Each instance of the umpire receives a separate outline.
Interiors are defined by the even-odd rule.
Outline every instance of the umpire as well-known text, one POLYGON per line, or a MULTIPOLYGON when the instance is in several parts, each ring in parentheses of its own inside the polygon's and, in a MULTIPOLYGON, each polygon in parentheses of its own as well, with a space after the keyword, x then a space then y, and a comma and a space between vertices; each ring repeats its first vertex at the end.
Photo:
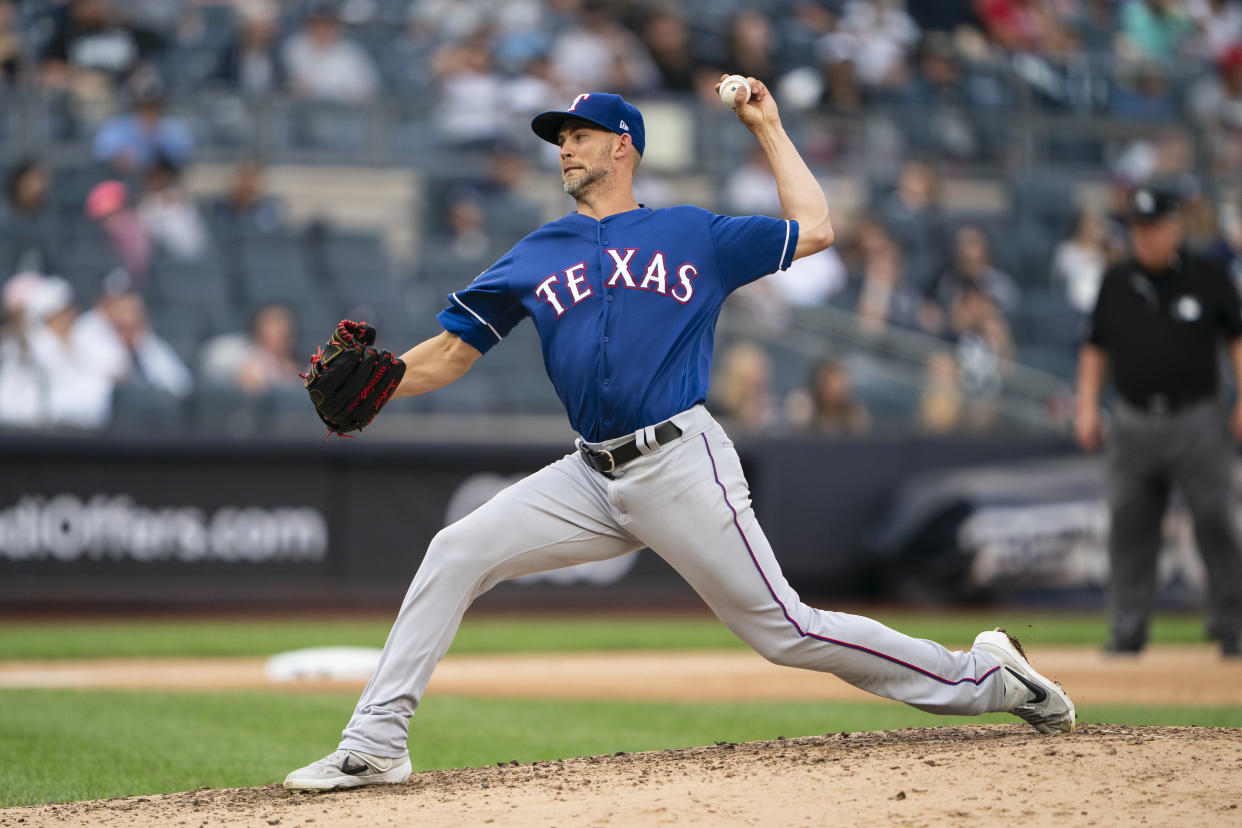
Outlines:
POLYGON ((1105 273, 1086 341, 1079 354, 1076 438, 1086 451, 1101 447, 1100 395, 1110 368, 1117 391, 1107 449, 1107 463, 1111 526, 1108 548, 1111 573, 1108 592, 1111 632, 1106 651, 1135 654, 1143 648, 1157 588, 1157 561, 1162 539, 1161 525, 1172 488, 1176 484, 1193 518, 1196 542, 1207 571, 1210 608, 1208 635, 1219 642, 1223 656, 1238 656, 1242 627, 1242 559, 1233 512, 1232 481, 1233 452, 1230 437, 1242 442, 1242 400, 1226 415, 1219 391, 1219 344, 1226 342, 1238 388, 1242 389, 1242 303, 1224 268, 1186 252, 1177 198, 1165 192, 1140 187, 1131 197, 1128 220, 1132 256, 1105 273))

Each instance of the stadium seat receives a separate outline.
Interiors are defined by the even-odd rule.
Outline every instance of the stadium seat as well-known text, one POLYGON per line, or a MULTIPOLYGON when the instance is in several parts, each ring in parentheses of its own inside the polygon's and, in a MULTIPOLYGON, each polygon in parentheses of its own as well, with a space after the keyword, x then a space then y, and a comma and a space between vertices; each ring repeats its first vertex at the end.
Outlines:
POLYGON ((305 390, 301 388, 293 388, 270 390, 259 404, 263 415, 261 423, 264 431, 274 437, 282 438, 315 437, 324 435, 327 429, 316 414, 305 390))
POLYGON ((371 120, 366 107, 333 106, 322 103, 293 102, 274 110, 277 145, 282 149, 295 152, 299 150, 316 150, 333 154, 346 153, 357 153, 366 149, 370 131, 371 120))
POLYGON ((1074 352, 1083 339, 1084 316, 1072 307, 1062 292, 1046 290, 1028 290, 1024 295, 1021 314, 1025 320, 1024 328, 1029 342, 1035 345, 1074 352))
POLYGON ((232 288, 223 270, 219 265, 209 261, 191 262, 161 258, 153 261, 150 276, 151 287, 150 294, 156 303, 170 306, 197 307, 212 315, 233 302, 232 288))
POLYGON ((209 436, 239 438, 249 438, 259 433, 264 424, 262 420, 262 398, 248 394, 234 386, 210 384, 197 386, 189 401, 190 420, 196 433, 209 436))
POLYGON ((110 271, 121 266, 121 262, 111 247, 101 239, 79 239, 73 244, 67 247, 60 259, 61 273, 73 286, 80 304, 87 304, 93 301, 99 290, 102 278, 110 271))
POLYGON ((221 330, 226 318, 223 313, 218 315, 205 313, 202 308, 191 304, 183 305, 168 305, 154 304, 148 307, 148 313, 151 325, 156 334, 168 342, 183 360, 189 365, 195 365, 198 350, 207 337, 221 330))
POLYGON ((155 435, 166 436, 181 433, 186 425, 183 401, 165 391, 134 383, 121 383, 113 391, 110 430, 114 433, 147 437, 155 435))
POLYGON ((278 304, 289 305, 315 293, 314 288, 304 270, 293 267, 277 267, 269 269, 247 271, 243 282, 244 300, 246 306, 252 309, 266 304, 278 304))
POLYGON ((305 271, 307 267, 306 247, 303 238, 293 233, 275 233, 271 234, 250 236, 235 239, 231 249, 234 265, 243 271, 264 270, 285 267, 305 271))

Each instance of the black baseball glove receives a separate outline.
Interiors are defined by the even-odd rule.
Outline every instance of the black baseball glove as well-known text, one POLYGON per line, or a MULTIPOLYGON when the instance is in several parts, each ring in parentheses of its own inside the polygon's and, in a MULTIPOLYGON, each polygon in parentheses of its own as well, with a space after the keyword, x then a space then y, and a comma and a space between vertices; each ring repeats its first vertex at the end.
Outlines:
POLYGON ((361 430, 371 422, 399 385, 406 369, 404 362, 387 350, 379 351, 372 347, 376 334, 375 329, 364 322, 342 320, 327 343, 311 356, 309 373, 302 375, 311 400, 320 418, 332 433, 341 434, 361 430))

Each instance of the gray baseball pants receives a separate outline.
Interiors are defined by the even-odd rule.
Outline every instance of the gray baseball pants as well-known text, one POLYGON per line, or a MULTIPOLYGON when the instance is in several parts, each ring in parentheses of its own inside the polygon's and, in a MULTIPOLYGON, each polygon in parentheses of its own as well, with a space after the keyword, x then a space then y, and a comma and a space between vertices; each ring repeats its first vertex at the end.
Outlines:
POLYGON ((1108 546, 1110 569, 1108 598, 1113 644, 1124 648, 1141 647, 1146 641, 1148 623, 1157 595, 1157 563, 1162 541, 1161 527, 1174 485, 1180 491, 1193 520, 1196 543, 1207 572, 1209 605, 1208 634, 1217 637, 1236 635, 1242 628, 1242 557, 1233 510, 1232 468, 1234 453, 1221 403, 1211 399, 1168 415, 1151 415, 1119 402, 1115 407, 1107 459, 1111 524, 1108 546))
MULTIPOLYGON (((576 451, 506 489, 472 513, 436 534, 406 596, 375 671, 344 733, 339 747, 391 758, 405 755, 408 725, 433 670, 448 649, 465 612, 474 599, 502 581, 527 574, 617 556, 648 546, 670 564, 735 634, 773 663, 829 672, 866 691, 936 713, 976 714, 1003 709, 1004 684, 995 661, 982 651, 951 651, 931 641, 911 638, 862 616, 818 610, 803 604, 782 575, 775 556, 755 518, 739 459, 725 432, 701 405, 673 417, 683 436, 625 465, 610 478, 591 469, 576 451)), ((609 449, 620 440, 597 445, 609 449)))

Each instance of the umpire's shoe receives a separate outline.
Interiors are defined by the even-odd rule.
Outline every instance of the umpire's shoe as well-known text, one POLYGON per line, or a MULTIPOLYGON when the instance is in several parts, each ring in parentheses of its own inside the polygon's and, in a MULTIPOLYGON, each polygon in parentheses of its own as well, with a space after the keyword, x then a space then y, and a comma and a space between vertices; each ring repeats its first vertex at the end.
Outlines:
POLYGON ((1005 682, 1005 710, 1018 716, 1043 733, 1072 732, 1075 724, 1075 709, 1071 700, 1058 684, 1042 676, 1031 667, 1017 639, 998 628, 980 633, 975 639, 974 646, 988 653, 999 663, 1005 682))
POLYGON ((282 785, 290 791, 320 791, 379 784, 391 784, 404 782, 411 776, 411 763, 408 755, 397 759, 380 758, 354 750, 339 749, 322 759, 289 774, 282 785))

